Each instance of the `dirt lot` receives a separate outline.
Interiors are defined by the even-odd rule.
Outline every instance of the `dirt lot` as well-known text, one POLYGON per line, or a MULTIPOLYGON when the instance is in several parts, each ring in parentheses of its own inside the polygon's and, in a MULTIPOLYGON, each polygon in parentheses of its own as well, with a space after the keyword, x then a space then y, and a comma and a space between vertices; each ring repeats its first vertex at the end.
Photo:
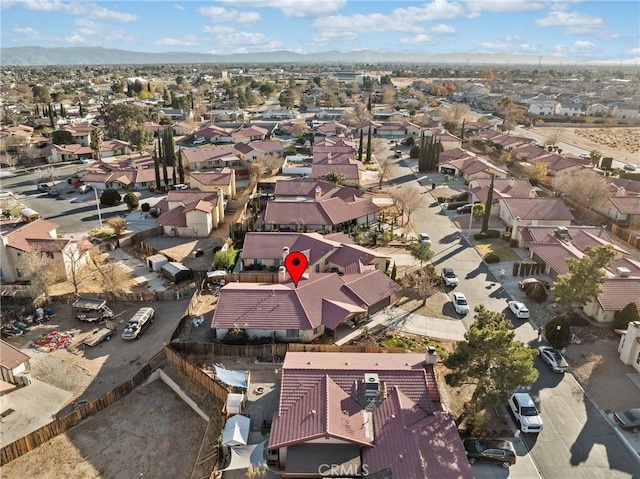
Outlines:
POLYGON ((189 478, 206 428, 206 422, 187 405, 163 381, 157 380, 136 390, 113 405, 45 444, 2 467, 2 477, 53 479, 63 477, 70 479, 84 479, 89 477, 112 478, 137 477, 158 478, 162 477, 189 478))
POLYGON ((558 141, 574 145, 587 151, 596 150, 600 151, 604 157, 612 157, 619 161, 633 163, 640 166, 640 128, 584 128, 562 127, 558 128, 554 127, 538 127, 530 129, 532 132, 549 137, 554 131, 559 131, 558 141))

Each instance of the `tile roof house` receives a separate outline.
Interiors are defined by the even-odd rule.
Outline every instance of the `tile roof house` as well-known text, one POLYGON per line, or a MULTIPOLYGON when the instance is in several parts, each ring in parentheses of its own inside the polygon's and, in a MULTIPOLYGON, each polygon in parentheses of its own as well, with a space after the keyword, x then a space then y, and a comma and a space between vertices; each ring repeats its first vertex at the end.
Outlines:
POLYGON ((235 153, 234 147, 230 145, 218 146, 202 148, 181 148, 185 168, 191 171, 238 166, 240 165, 240 160, 235 153))
MULTIPOLYGON (((82 156, 89 157, 93 157, 94 153, 89 146, 85 146, 81 144, 70 144, 66 145, 52 145, 49 158, 47 157, 48 162, 54 163, 77 160, 82 156)), ((132 154, 131 144, 120 140, 104 140, 100 151, 102 159, 116 156, 132 154)))
POLYGON ((190 135, 195 132, 197 128, 192 123, 185 121, 180 121, 172 124, 171 127, 174 135, 177 136, 190 135))
POLYGON ((94 127, 89 124, 79 124, 77 123, 72 125, 66 125, 61 128, 62 131, 68 131, 72 136, 75 142, 81 145, 86 147, 90 146, 91 137, 91 133, 94 127))
POLYGON ((375 221, 380 207, 374 204, 371 200, 354 195, 343 198, 339 194, 325 199, 321 199, 321 187, 316 185, 317 197, 312 201, 279 200, 266 202, 263 219, 268 231, 275 229, 283 231, 322 231, 333 232, 347 227, 353 224, 368 224, 375 221))
POLYGON ((356 199, 364 196, 364 191, 357 189, 343 186, 339 186, 329 182, 321 180, 291 180, 287 181, 277 181, 274 190, 275 200, 317 201, 330 198, 338 197, 347 201, 356 199), (319 192, 316 188, 320 188, 319 192))
POLYGON ((350 274, 373 270, 385 271, 387 262, 390 257, 373 250, 356 245, 346 235, 347 243, 341 242, 342 237, 334 236, 334 240, 317 233, 284 233, 250 232, 245 235, 243 248, 240 257, 242 270, 268 269, 272 271, 277 271, 290 251, 302 251, 308 259, 308 270, 318 273, 335 272, 350 274))
POLYGON ((558 197, 550 197, 545 198, 499 198, 500 210, 499 216, 512 231, 512 239, 519 240, 521 227, 530 225, 539 226, 569 226, 575 218, 562 199, 558 197))
POLYGON ((597 226, 571 226, 561 227, 533 225, 520 227, 520 241, 517 247, 528 249, 531 243, 543 243, 556 242, 558 239, 572 244, 581 251, 590 246, 594 247, 612 244, 621 254, 628 254, 625 250, 617 247, 608 233, 605 227, 597 226))
POLYGON ((239 142, 247 143, 251 141, 265 140, 268 135, 269 131, 267 129, 254 125, 250 126, 245 126, 235 130, 232 134, 233 139, 235 143, 241 143, 239 142))
POLYGON ((471 181, 475 179, 484 178, 491 178, 492 174, 497 179, 504 178, 508 178, 509 172, 493 164, 487 159, 482 157, 467 155, 462 156, 458 159, 453 159, 449 160, 447 156, 442 157, 446 152, 440 155, 439 172, 455 176, 461 176, 467 181, 471 181))
POLYGON ((220 187, 226 199, 235 199, 236 195, 236 185, 235 170, 228 168, 222 168, 210 171, 193 171, 189 172, 189 178, 188 182, 190 187, 205 192, 215 192, 220 187))
POLYGON ((217 339, 223 339, 230 330, 242 328, 250 338, 270 337, 279 341, 296 342, 308 342, 323 335, 326 330, 333 331, 341 324, 350 320, 357 321, 389 305, 393 297, 401 288, 381 271, 374 270, 361 273, 340 276, 335 273, 305 273, 296 286, 285 271, 278 272, 281 283, 230 283, 221 288, 211 326, 217 339))
POLYGON ((195 138, 196 137, 204 138, 211 143, 235 143, 232 135, 232 131, 212 124, 198 130, 193 133, 195 138))
POLYGON ((166 199, 160 201, 155 206, 161 213, 156 222, 163 227, 164 234, 168 236, 191 237, 207 237, 224 219, 224 203, 222 190, 218 188, 217 192, 203 192, 196 190, 174 190, 169 192, 166 199))
POLYGON ((257 161, 268 155, 274 155, 278 157, 282 157, 284 153, 284 149, 282 143, 277 140, 259 140, 246 143, 239 142, 234 145, 234 152, 237 157, 244 161, 250 162, 257 161))
POLYGON ((454 135, 443 129, 432 129, 429 131, 433 131, 435 140, 441 143, 445 151, 462 147, 462 140, 458 137, 454 135))
POLYGON ((618 221, 631 222, 636 222, 640 221, 640 196, 635 195, 633 196, 623 196, 619 194, 608 198, 609 203, 608 216, 618 221))
MULTIPOLYGON (((0 367, 1 381, 15 385, 16 384, 22 385, 19 376, 29 372, 29 356, 13 346, 2 340, 0 340, 0 367)), ((2 392, 7 392, 10 390, 15 389, 15 387, 2 387, 2 392)))
MULTIPOLYGON (((500 207, 499 198, 533 198, 538 196, 528 179, 520 179, 510 178, 508 179, 495 179, 494 181, 492 209, 490 213, 494 216, 499 216, 500 207)), ((481 202, 486 204, 491 183, 491 179, 484 178, 480 178, 469 181, 469 192, 471 196, 470 203, 481 202)))
POLYGON ((470 479, 474 477, 453 418, 442 409, 434 368, 436 354, 429 351, 426 356, 415 354, 339 353, 294 353, 287 353, 283 366, 279 406, 273 418, 268 448, 278 454, 277 468, 282 477, 360 477, 415 479, 434 478, 443 479, 470 479))
MULTIPOLYGON (((131 190, 147 190, 156 183, 155 170, 153 158, 147 155, 119 161, 105 162, 95 163, 88 168, 86 174, 82 179, 84 183, 91 186, 97 190, 102 190, 109 188, 131 190)), ((168 165, 167 169, 169 185, 173 184, 173 167, 168 165)), ((161 177, 162 185, 164 180, 161 173, 161 177)))
POLYGON ((330 146, 314 145, 313 149, 312 168, 311 176, 315 179, 321 179, 331 172, 338 171, 344 175, 344 179, 343 184, 350 186, 355 186, 359 184, 364 166, 361 161, 355 159, 356 152, 355 148, 348 146, 330 146))
POLYGON ((0 264, 0 278, 4 284, 27 279, 25 273, 24 254, 36 250, 54 261, 59 271, 59 279, 68 279, 72 273, 72 266, 81 266, 87 263, 89 256, 88 250, 83 241, 64 239, 59 239, 56 232, 57 224, 43 219, 39 219, 12 230, 0 237, 0 256, 3 260, 0 264))
POLYGON ((324 123, 314 128, 314 131, 318 134, 323 136, 328 137, 338 136, 342 134, 347 130, 347 126, 343 124, 336 122, 330 122, 328 123, 324 123))

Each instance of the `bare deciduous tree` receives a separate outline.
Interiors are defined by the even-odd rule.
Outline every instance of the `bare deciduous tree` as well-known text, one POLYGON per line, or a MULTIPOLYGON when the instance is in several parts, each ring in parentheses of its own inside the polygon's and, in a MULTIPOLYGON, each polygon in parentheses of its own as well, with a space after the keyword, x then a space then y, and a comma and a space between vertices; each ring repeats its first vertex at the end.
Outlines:
POLYGON ((101 286, 104 290, 113 294, 122 291, 127 291, 132 281, 130 270, 120 261, 109 261, 104 257, 91 257, 92 261, 95 268, 99 274, 98 279, 101 286))
POLYGON ((50 299, 51 287, 65 277, 59 263, 55 261, 53 253, 44 251, 38 248, 33 248, 29 251, 22 254, 22 261, 24 276, 30 280, 31 285, 35 291, 34 300, 36 300, 43 294, 47 302, 50 299))
POLYGON ((86 253, 90 249, 91 245, 81 241, 74 241, 63 250, 63 256, 68 279, 72 284, 76 295, 79 291, 79 285, 91 276, 91 271, 88 265, 89 258, 86 253))
POLYGON ((401 221, 404 225, 404 217, 409 224, 412 213, 425 207, 424 200, 419 189, 416 186, 400 187, 392 193, 396 205, 400 210, 402 220, 401 221))
POLYGON ((597 174, 591 171, 585 171, 574 175, 568 175, 558 184, 558 188, 573 200, 587 208, 591 208, 607 198, 608 189, 608 185, 604 178, 597 174))
POLYGON ((127 222, 125 218, 121 216, 115 216, 117 217, 110 218, 106 221, 107 225, 111 228, 116 236, 119 236, 126 230, 127 222))
POLYGON ((382 183, 392 177, 394 172, 394 164, 391 158, 384 158, 378 161, 378 170, 377 174, 379 182, 378 188, 381 189, 382 187, 382 183))
POLYGON ((441 108, 439 111, 440 115, 445 122, 450 122, 458 124, 461 124, 463 120, 468 119, 470 111, 470 106, 465 103, 456 103, 456 104, 447 108, 441 108))
POLYGON ((428 265, 425 269, 422 268, 406 273, 403 277, 399 279, 399 284, 405 289, 422 299, 422 305, 426 304, 426 300, 431 296, 439 291, 440 289, 434 269, 432 265, 428 265))
POLYGON ((309 128, 304 121, 300 120, 294 122, 293 123, 289 130, 291 135, 295 137, 299 137, 303 135, 308 132, 309 128))

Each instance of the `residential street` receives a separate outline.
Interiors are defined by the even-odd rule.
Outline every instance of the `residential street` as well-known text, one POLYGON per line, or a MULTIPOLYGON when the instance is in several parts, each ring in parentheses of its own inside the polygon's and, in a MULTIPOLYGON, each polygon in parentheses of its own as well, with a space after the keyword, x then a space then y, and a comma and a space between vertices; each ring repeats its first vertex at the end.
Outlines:
MULTIPOLYGON (((544 430, 540 435, 526 434, 524 440, 543 478, 640 478, 640 462, 626 447, 611 426, 583 391, 571 375, 558 375, 549 371, 540 360, 536 358, 536 366, 540 372, 540 377, 531 387, 531 395, 539 406, 544 422, 544 430)), ((514 319, 507 308, 506 301, 512 299, 475 250, 468 245, 466 227, 461 239, 457 239, 459 231, 449 217, 440 213, 440 207, 430 206, 414 213, 411 217, 415 232, 425 232, 430 235, 434 252, 433 262, 437 269, 446 266, 454 267, 461 284, 455 289, 466 294, 471 310, 480 303, 494 311, 504 311, 508 318, 514 319)), ((517 339, 538 347, 537 333, 528 321, 514 321, 517 339)), ((401 160, 396 173, 396 186, 400 180, 403 186, 416 181, 411 167, 415 168, 415 160, 401 160)), ((425 189, 425 202, 433 204, 435 195, 425 189)), ((473 321, 473 312, 461 319, 467 328, 473 321)), ((445 306, 447 315, 456 316, 450 303, 445 306)), ((431 180, 421 178, 421 184, 430 184, 431 180)))

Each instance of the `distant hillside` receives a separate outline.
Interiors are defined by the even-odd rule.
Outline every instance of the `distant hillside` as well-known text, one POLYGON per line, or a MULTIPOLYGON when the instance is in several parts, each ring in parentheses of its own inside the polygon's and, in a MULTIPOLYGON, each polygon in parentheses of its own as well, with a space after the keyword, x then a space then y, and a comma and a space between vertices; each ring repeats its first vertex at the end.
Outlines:
POLYGON ((536 64, 541 63, 546 65, 571 64, 570 60, 552 56, 541 57, 533 55, 473 53, 433 54, 384 53, 368 50, 344 52, 334 51, 310 54, 301 54, 289 51, 220 55, 186 52, 148 53, 93 47, 48 48, 34 46, 30 47, 20 47, 0 48, 0 64, 5 65, 32 66, 45 65, 90 65, 133 64, 219 63, 234 64, 259 63, 420 63, 519 64, 536 64))

